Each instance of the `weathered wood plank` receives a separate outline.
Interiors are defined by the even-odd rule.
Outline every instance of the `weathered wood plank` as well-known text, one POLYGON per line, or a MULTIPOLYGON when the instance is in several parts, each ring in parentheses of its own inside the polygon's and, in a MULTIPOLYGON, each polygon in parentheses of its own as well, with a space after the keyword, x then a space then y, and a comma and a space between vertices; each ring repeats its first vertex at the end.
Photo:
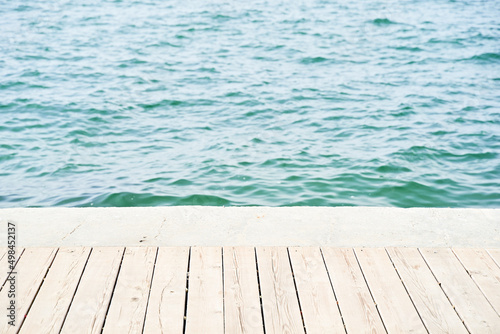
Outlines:
POLYGON ((445 248, 425 248, 420 250, 425 260, 455 309, 471 333, 497 333, 500 326, 500 318, 468 274, 451 249, 445 248))
POLYGON ((89 247, 70 247, 66 248, 60 248, 35 299, 21 328, 21 333, 58 333, 60 330, 69 308, 91 250, 89 247))
POLYGON ((223 247, 224 277, 224 306, 225 328, 225 333, 263 333, 263 322, 261 310, 257 276, 255 251, 253 247, 223 247))
MULTIPOLYGON (((9 251, 6 247, 2 247, 0 251, 1 256, 0 257, 0 290, 2 289, 5 283, 9 276, 9 273, 11 270, 9 262, 9 251)), ((13 256, 15 257, 15 261, 14 266, 16 266, 24 250, 24 248, 20 247, 16 247, 15 249, 15 253, 13 256)))
MULTIPOLYGON (((57 248, 28 248, 23 253, 16 266, 15 270, 17 274, 16 301, 16 315, 15 326, 10 326, 6 320, 0 324, 0 333, 17 333, 24 321, 27 312, 32 303, 47 272, 52 262, 57 251, 57 248)), ((5 288, 0 291, 0 299, 3 303, 7 303, 9 299, 8 294, 9 289, 5 288)))
POLYGON ((386 328, 389 333, 427 333, 427 332, 414 306, 392 264, 385 249, 381 248, 356 248, 355 252, 368 285, 379 311, 386 328))
MULTIPOLYGON (((385 332, 380 313, 389 333, 414 329, 422 331, 424 323, 430 333, 441 332, 465 333, 465 325, 471 333, 496 332, 500 325, 497 306, 500 301, 500 250, 464 249, 414 249, 410 248, 356 249, 357 250, 322 247, 323 259, 319 248, 299 247, 257 247, 257 271, 253 247, 194 247, 191 261, 186 328, 187 333, 263 333, 263 322, 258 293, 258 277, 260 281, 266 333, 304 333, 299 302, 307 332, 344 332, 336 303, 335 295, 348 333, 385 332), (420 326, 412 324, 415 315, 421 317, 420 326), (377 311, 370 292, 377 303, 377 311)), ((126 249, 133 254, 123 255, 123 266, 119 269, 123 248, 103 248, 93 248, 89 258, 89 248, 65 248, 56 256, 57 248, 27 248, 20 257, 16 266, 17 278, 17 326, 0 325, 0 333, 16 333, 21 325, 21 333, 56 332, 62 327, 61 333, 98 333, 103 325, 105 311, 109 305, 104 332, 115 333, 139 332, 156 333, 182 333, 189 248, 160 247, 156 258, 156 248, 126 249), (116 280, 116 289, 110 302, 111 294, 116 280)), ((8 299, 5 285, 0 291, 2 305, 8 299)), ((0 248, 0 269, 5 254, 0 248)))
POLYGON ((189 247, 159 247, 158 252, 148 305, 145 322, 144 333, 183 333, 186 290, 186 277, 188 268, 189 254, 189 247))
MULTIPOLYGON (((7 251, 8 251, 7 247, 0 247, 0 290, 1 290, 8 276, 9 268, 7 251)), ((15 255, 18 259, 21 253, 17 248, 16 250, 17 254, 15 255)))
POLYGON ((330 280, 319 248, 317 247, 289 247, 289 253, 293 272, 301 306, 305 327, 308 334, 315 333, 325 333, 330 332, 341 333, 345 332, 341 317, 330 280))
POLYGON ((222 258, 222 251, 221 247, 192 247, 191 252, 189 277, 188 298, 186 320, 186 333, 223 333, 224 329, 223 300, 222 258))
POLYGON ((387 250, 399 274, 423 321, 430 333, 468 333, 465 327, 435 279, 432 273, 427 266, 418 249, 414 248, 388 248, 387 250))
POLYGON ((292 275, 287 249, 284 247, 257 247, 257 259, 261 291, 262 299, 262 303, 266 333, 303 333, 304 331, 301 315, 292 275))
POLYGON ((487 251, 492 258, 499 267, 500 267, 500 249, 488 249, 487 251))
POLYGON ((322 247, 323 255, 338 302, 347 333, 386 333, 384 326, 381 320, 362 273, 352 249, 327 247, 322 247))
POLYGON ((472 278, 498 314, 500 315, 500 268, 490 256, 486 250, 482 249, 452 249, 457 256, 472 278))
POLYGON ((94 247, 92 251, 86 266, 79 285, 63 325, 61 333, 101 333, 104 321, 108 308, 124 250, 124 247, 94 247))
POLYGON ((104 325, 103 333, 138 333, 142 332, 144 323, 154 265, 157 251, 157 247, 127 247, 125 251, 112 299, 109 308, 104 325))

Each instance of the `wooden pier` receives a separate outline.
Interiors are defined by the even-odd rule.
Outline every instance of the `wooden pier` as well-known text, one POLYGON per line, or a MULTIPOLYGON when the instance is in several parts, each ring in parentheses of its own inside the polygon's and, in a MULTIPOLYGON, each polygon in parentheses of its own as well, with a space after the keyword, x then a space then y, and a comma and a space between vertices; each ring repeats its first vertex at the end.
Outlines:
MULTIPOLYGON (((0 324, 0 333, 278 333, 500 333, 500 249, 460 248, 407 248, 399 247, 377 248, 299 247, 146 247, 36 247, 18 248, 15 270, 16 314, 15 326, 9 325, 6 317, 0 324)), ((3 277, 0 298, 6 311, 10 299, 8 295, 11 281, 7 279, 7 248, 0 252, 0 266, 3 277)))

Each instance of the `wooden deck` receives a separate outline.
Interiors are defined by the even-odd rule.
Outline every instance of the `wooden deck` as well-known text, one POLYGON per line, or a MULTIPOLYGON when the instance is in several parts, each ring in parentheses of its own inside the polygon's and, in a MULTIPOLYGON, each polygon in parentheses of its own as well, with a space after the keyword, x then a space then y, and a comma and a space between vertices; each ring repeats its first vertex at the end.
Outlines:
MULTIPOLYGON (((66 248, 18 248, 16 300, 17 310, 16 326, 9 326, 6 317, 0 324, 0 333, 285 333, 500 333, 500 249, 402 248, 262 247, 70 247, 66 248)), ((7 257, 5 248, 0 254, 0 266, 3 277, 0 298, 6 310, 8 300, 7 257)))

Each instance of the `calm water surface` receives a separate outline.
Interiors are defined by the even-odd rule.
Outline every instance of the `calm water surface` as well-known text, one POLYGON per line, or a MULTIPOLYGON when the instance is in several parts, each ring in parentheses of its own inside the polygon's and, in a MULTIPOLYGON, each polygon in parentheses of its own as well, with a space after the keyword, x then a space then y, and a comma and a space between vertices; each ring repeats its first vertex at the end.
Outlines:
POLYGON ((498 1, 399 0, 395 1, 168 1, 152 0, 130 1, 45 1, 25 0, 0 2, 0 207, 39 206, 266 205, 336 205, 464 207, 500 207, 500 6, 498 1))

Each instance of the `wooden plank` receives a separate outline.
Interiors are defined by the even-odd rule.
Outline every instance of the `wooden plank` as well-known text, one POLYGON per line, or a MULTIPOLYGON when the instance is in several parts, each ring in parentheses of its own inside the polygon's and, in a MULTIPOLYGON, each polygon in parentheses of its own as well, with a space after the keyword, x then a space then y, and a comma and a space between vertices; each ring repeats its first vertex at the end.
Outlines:
POLYGON ((158 252, 148 305, 145 322, 144 333, 183 333, 186 289, 186 277, 188 268, 189 254, 189 247, 159 247, 158 252))
POLYGON ((465 327, 435 279, 432 273, 427 266, 418 249, 414 248, 389 248, 388 252, 396 268, 426 327, 430 333, 468 333, 465 327))
POLYGON ((307 334, 316 333, 325 333, 330 332, 341 333, 345 332, 344 327, 337 303, 319 247, 289 247, 289 254, 303 316, 305 326, 307 334))
POLYGON ((323 255, 338 302, 347 333, 386 333, 385 329, 362 273, 352 249, 327 247, 322 247, 323 255))
MULTIPOLYGON (((0 290, 2 289, 7 280, 9 276, 9 271, 10 273, 11 269, 9 265, 9 251, 7 247, 2 247, 0 251, 1 256, 0 257, 0 290)), ((22 255, 24 248, 20 247, 16 247, 14 256, 15 258, 15 262, 14 267, 17 263, 22 255)))
MULTIPOLYGON (((10 271, 8 261, 8 253, 7 255, 8 248, 6 247, 0 247, 0 276, 1 274, 0 278, 0 290, 1 290, 8 276, 8 272, 10 271)), ((18 258, 22 252, 21 252, 16 248, 17 255, 14 255, 18 258)))
POLYGON ((266 333, 303 333, 304 331, 300 310, 293 279, 287 249, 284 247, 257 247, 257 260, 261 291, 264 320, 265 329, 266 333))
POLYGON ((103 333, 138 333, 142 332, 143 328, 150 287, 157 250, 157 247, 127 247, 125 251, 115 288, 106 318, 103 330, 103 333))
MULTIPOLYGON (((20 327, 23 323, 27 312, 33 301, 52 262, 57 251, 57 248, 26 248, 16 266, 15 270, 17 274, 16 301, 16 315, 15 326, 10 326, 7 321, 3 321, 0 325, 0 333, 17 333, 20 327)), ((8 289, 3 289, 0 292, 0 299, 3 305, 8 302, 8 289)), ((6 309, 6 304, 4 309, 6 309)))
POLYGON ((500 249, 488 249, 487 251, 489 254, 493 259, 497 265, 498 266, 500 267, 500 249))
POLYGON ((225 332, 230 333, 263 333, 263 320, 261 311, 256 266, 255 251, 253 247, 223 247, 224 277, 224 308, 225 332))
POLYGON ((390 333, 427 333, 427 332, 414 306, 392 264, 384 248, 356 248, 355 253, 372 295, 376 303, 386 329, 390 333))
POLYGON ((95 247, 92 251, 65 321, 63 325, 61 333, 101 333, 104 321, 108 308, 124 250, 124 247, 95 247))
POLYGON ((186 320, 186 333, 224 333, 223 299, 222 260, 222 249, 219 247, 192 247, 190 260, 189 279, 188 298, 186 320))
POLYGON ((469 274, 483 293, 497 313, 500 315, 500 268, 490 256, 486 250, 482 249, 453 249, 454 252, 458 257, 463 266, 465 267, 469 274))
POLYGON ((426 248, 421 250, 421 252, 431 270, 457 312, 464 322, 466 326, 471 333, 497 333, 500 326, 500 318, 468 274, 451 249, 445 248, 426 248))
POLYGON ((60 248, 35 299, 21 328, 21 333, 56 333, 60 331, 62 325, 77 287, 91 249, 88 247, 69 247, 67 248, 60 248))

